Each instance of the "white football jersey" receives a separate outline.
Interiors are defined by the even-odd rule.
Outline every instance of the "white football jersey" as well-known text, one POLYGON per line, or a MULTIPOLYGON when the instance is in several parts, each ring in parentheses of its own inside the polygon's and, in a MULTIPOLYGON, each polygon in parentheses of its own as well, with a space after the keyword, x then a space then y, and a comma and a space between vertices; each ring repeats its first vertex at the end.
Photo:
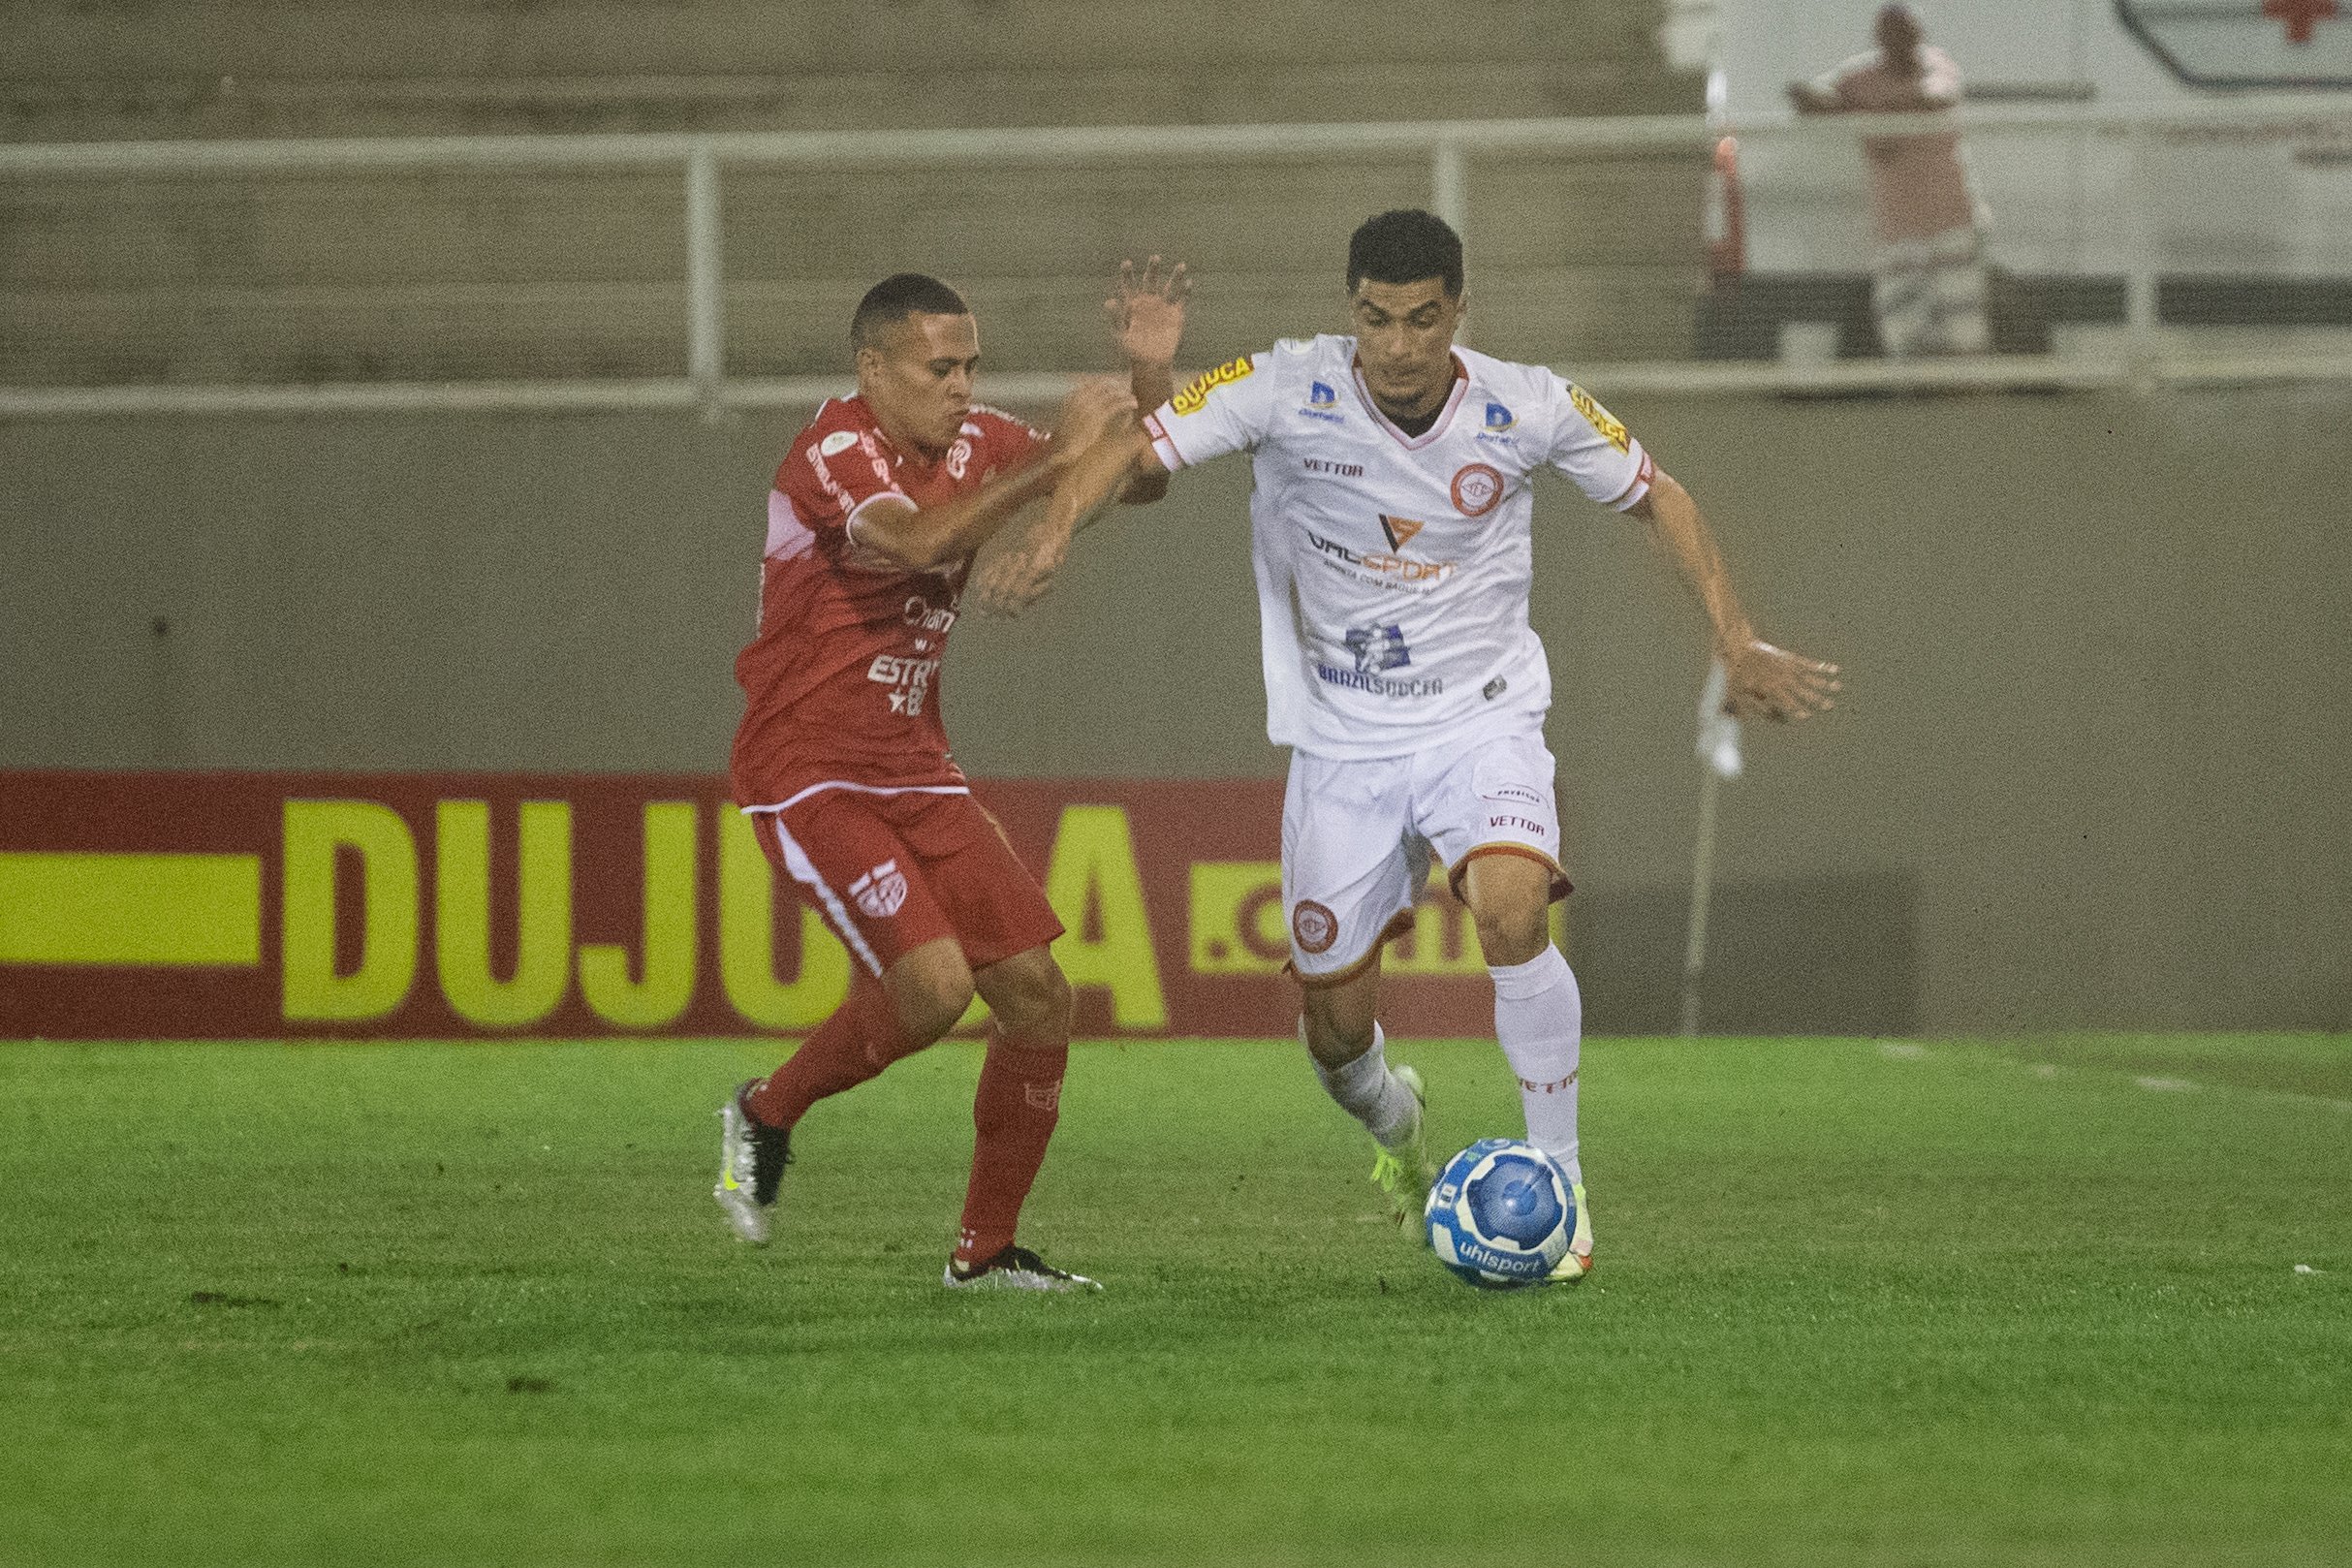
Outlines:
POLYGON ((1270 740, 1339 760, 1389 757, 1426 750, 1491 718, 1539 729, 1551 698, 1544 647, 1530 625, 1532 475, 1546 465, 1560 469, 1590 498, 1623 511, 1646 495, 1655 470, 1640 443, 1594 399, 1544 367, 1516 364, 1457 347, 1458 376, 1450 399, 1426 434, 1409 438, 1378 411, 1355 365, 1356 339, 1332 335, 1279 342, 1271 353, 1239 358, 1197 379, 1145 421, 1158 457, 1171 471, 1242 449, 1254 453, 1253 541, 1270 740))

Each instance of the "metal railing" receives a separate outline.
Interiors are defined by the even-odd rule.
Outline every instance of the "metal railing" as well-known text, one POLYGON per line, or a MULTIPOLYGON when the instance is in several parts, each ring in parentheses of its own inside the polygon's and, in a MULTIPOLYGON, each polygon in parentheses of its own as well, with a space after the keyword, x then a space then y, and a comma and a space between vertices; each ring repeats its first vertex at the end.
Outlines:
MULTIPOLYGON (((1515 155, 1709 154, 1728 130, 1753 154, 1813 154, 1817 185, 1826 148, 1853 164, 1841 177, 1861 189, 1851 144, 1864 139, 1959 130, 1976 152, 2016 138, 2102 148, 2101 170, 2122 169, 2123 230, 2100 223, 2097 239, 2122 275, 2126 303, 2117 346, 2096 354, 2078 350, 1928 360, 1678 360, 1578 365, 1580 377, 1614 391, 1677 393, 1830 391, 1887 387, 2069 387, 2352 377, 2352 338, 2318 331, 2302 345, 2200 345, 2168 340, 2158 307, 2166 260, 2152 222, 2168 197, 2149 183, 2151 152, 2163 145, 2272 146, 2299 141, 2345 151, 2334 176, 2352 192, 2352 113, 2324 99, 2288 95, 2206 103, 2100 106, 2039 104, 1964 109, 1951 115, 1769 116, 1728 128, 1698 115, 1402 123, 1120 127, 875 132, 676 134, 0 145, 0 197, 17 183, 433 172, 675 172, 682 184, 683 377, 45 386, 0 386, 0 417, 231 412, 721 409, 809 404, 841 389, 844 376, 735 376, 728 367, 722 192, 730 171, 1038 168, 1127 163, 1235 165, 1306 159, 1426 158, 1429 206, 1470 235, 1470 197, 1481 161, 1515 155)), ((1036 370, 991 375, 988 394, 1011 403, 1049 400, 1068 384, 1067 372, 1036 370)), ((1768 176, 1749 183, 1750 216, 1772 207, 1768 176)), ((2352 286, 2352 236, 2340 271, 2352 286)))

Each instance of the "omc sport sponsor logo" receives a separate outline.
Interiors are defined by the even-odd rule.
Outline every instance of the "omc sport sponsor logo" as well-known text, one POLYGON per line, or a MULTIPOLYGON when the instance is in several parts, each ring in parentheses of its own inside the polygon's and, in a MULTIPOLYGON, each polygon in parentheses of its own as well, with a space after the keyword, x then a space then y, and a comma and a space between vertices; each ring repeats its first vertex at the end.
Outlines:
POLYGON ((1205 406, 1207 396, 1218 387, 1239 382, 1254 373, 1254 361, 1247 356, 1241 356, 1200 376, 1176 393, 1172 400, 1173 411, 1179 416, 1187 416, 1195 413, 1205 406))
POLYGON ((1379 580, 1431 584, 1443 581, 1458 569, 1458 561, 1418 561, 1393 551, 1360 552, 1337 541, 1329 539, 1309 529, 1306 534, 1312 548, 1326 557, 1379 580))

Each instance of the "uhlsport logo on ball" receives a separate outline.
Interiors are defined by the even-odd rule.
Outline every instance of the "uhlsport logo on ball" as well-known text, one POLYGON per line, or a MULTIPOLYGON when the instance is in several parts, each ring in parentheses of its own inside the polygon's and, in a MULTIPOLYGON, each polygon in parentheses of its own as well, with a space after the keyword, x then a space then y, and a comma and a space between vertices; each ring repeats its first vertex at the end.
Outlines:
POLYGON ((1533 1145, 1510 1139, 1485 1139, 1451 1158, 1431 1188, 1425 1212, 1430 1245, 1441 1263, 1458 1278, 1485 1289, 1509 1289, 1541 1282, 1565 1255, 1577 1219, 1569 1183, 1557 1164, 1533 1145))

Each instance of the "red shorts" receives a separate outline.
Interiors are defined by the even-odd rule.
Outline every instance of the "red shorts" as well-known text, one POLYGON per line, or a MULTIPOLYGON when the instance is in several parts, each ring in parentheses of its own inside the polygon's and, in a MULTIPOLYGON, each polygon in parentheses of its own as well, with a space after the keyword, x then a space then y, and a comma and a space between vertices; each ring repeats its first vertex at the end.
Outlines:
POLYGON ((955 937, 975 971, 1054 940, 1065 931, 1035 880, 1015 855, 996 819, 967 792, 822 790, 783 808, 750 813, 756 834, 769 860, 838 935, 860 965, 878 978, 904 954, 941 937, 955 937))

